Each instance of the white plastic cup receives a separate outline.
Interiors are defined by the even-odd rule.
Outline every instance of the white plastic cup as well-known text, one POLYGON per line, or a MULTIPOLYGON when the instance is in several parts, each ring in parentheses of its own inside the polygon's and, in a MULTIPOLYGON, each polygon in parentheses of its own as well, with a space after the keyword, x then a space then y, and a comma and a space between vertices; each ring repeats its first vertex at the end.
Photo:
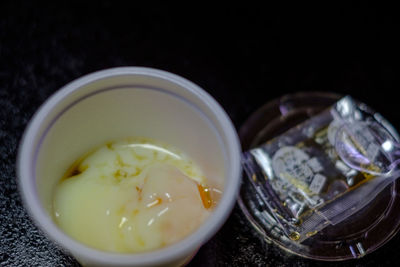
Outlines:
POLYGON ((124 67, 100 71, 75 80, 58 91, 43 104, 29 124, 20 145, 17 166, 20 190, 26 207, 36 224, 53 240, 66 249, 82 264, 88 266, 178 266, 184 264, 197 251, 199 247, 212 237, 225 222, 233 207, 239 190, 241 173, 240 158, 241 152, 237 134, 230 120, 222 108, 212 97, 199 87, 188 80, 167 72, 148 68, 134 67, 124 67), (203 170, 211 185, 221 188, 223 192, 221 199, 211 215, 195 232, 179 242, 161 249, 145 253, 125 254, 106 252, 89 247, 66 235, 52 220, 51 211, 54 187, 71 164, 87 151, 108 141, 135 136, 155 139, 176 147, 188 154, 203 170))

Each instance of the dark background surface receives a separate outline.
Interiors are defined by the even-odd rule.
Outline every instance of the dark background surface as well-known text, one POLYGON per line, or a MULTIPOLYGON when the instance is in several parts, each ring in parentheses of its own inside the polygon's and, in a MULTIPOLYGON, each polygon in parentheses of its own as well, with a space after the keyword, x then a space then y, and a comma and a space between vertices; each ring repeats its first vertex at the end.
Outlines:
MULTIPOLYGON (((144 66, 158 68, 178 74, 198 84, 212 95, 225 108, 238 130, 250 114, 267 101, 287 93, 303 91, 327 91, 350 94, 379 111, 396 127, 400 128, 399 100, 395 95, 399 86, 398 40, 399 30, 396 9, 390 6, 374 6, 363 3, 350 3, 340 6, 291 5, 287 3, 280 6, 243 4, 218 7, 200 2, 176 8, 167 4, 151 3, 147 8, 110 1, 98 1, 90 3, 40 3, 0 1, 0 266, 73 266, 78 264, 42 235, 31 222, 23 208, 16 186, 15 163, 18 144, 26 124, 40 105, 61 86, 81 76, 98 70, 119 66, 144 66)), ((215 237, 202 247, 189 266, 390 266, 396 264, 400 235, 396 236, 379 250, 361 259, 339 263, 322 263, 288 255, 275 247, 261 242, 245 221, 239 209, 236 206, 228 221, 215 237)))

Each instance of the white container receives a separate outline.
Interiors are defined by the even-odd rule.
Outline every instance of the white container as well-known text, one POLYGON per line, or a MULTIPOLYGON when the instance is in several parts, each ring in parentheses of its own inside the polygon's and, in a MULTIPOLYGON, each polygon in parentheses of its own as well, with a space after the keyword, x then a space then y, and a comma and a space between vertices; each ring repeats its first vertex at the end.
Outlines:
POLYGON ((17 168, 20 190, 26 207, 36 224, 53 240, 66 249, 81 263, 87 266, 178 266, 183 264, 196 252, 198 248, 214 235, 226 220, 232 209, 239 191, 241 174, 240 159, 241 152, 237 134, 229 118, 217 102, 203 90, 188 80, 167 72, 148 68, 130 67, 123 67, 96 72, 78 79, 65 86, 46 101, 35 115, 26 130, 19 149, 17 168), (123 254, 100 251, 82 244, 65 234, 53 221, 50 215, 54 188, 72 162, 87 151, 108 141, 134 136, 152 138, 170 144, 185 152, 201 167, 211 184, 223 189, 222 197, 211 215, 195 232, 176 244, 152 252, 133 254, 123 254))

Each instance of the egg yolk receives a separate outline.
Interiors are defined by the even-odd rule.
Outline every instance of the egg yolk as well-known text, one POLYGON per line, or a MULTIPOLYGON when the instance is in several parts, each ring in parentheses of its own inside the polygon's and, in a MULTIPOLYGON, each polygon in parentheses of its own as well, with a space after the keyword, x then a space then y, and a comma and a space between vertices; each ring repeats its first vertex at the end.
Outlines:
POLYGON ((53 216, 56 223, 69 235, 75 239, 91 247, 106 251, 125 253, 140 252, 158 249, 181 240, 196 230, 210 214, 217 202, 221 192, 216 188, 207 187, 207 182, 200 169, 186 156, 177 150, 150 140, 140 139, 130 139, 106 144, 73 164, 57 186, 54 196, 53 209, 53 216))

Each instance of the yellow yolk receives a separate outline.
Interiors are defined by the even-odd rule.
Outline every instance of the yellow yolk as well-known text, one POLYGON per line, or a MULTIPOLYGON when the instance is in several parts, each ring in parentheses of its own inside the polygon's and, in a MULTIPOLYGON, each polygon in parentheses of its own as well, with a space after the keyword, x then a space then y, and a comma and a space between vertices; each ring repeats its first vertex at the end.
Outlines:
POLYGON ((175 150, 148 140, 140 140, 132 139, 130 140, 107 144, 76 163, 68 170, 66 175, 57 186, 54 197, 54 220, 68 235, 87 245, 101 250, 124 253, 150 251, 177 242, 196 230, 199 226, 208 217, 220 191, 206 186, 206 181, 199 168, 183 154, 175 150))

